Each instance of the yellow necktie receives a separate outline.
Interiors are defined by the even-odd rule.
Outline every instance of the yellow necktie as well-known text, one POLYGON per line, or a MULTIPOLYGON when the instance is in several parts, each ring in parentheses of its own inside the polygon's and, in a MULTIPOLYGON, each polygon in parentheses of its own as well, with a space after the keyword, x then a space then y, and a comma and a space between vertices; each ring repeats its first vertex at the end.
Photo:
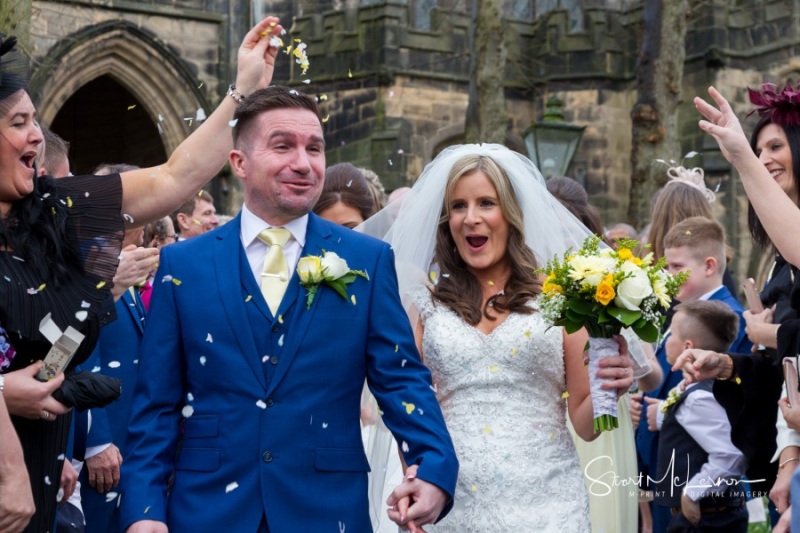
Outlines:
POLYGON ((283 247, 291 236, 290 231, 284 228, 270 228, 261 232, 258 237, 270 247, 265 257, 260 284, 262 294, 272 314, 276 314, 289 282, 289 275, 288 266, 283 251, 283 247))

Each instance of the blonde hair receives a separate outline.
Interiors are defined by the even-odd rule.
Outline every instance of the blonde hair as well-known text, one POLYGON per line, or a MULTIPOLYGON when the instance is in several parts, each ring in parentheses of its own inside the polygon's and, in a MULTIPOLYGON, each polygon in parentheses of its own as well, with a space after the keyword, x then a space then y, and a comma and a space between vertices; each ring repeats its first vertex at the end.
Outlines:
POLYGON ((708 257, 712 257, 716 260, 718 273, 722 274, 726 267, 726 250, 724 228, 714 220, 704 217, 691 217, 677 224, 668 232, 663 241, 664 248, 671 248, 686 247, 697 261, 701 261, 708 257))
POLYGON ((648 241, 654 254, 654 259, 657 260, 664 255, 664 237, 674 225, 690 217, 701 216, 710 219, 714 218, 710 204, 703 194, 696 188, 686 184, 677 182, 660 190, 656 196, 651 215, 651 224, 648 236, 648 241))

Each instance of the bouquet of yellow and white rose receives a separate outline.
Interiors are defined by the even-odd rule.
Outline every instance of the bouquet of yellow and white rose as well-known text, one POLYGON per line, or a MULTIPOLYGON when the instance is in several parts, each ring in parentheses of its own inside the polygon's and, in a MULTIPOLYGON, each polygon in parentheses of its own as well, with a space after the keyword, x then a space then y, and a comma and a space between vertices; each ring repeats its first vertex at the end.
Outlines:
POLYGON ((563 326, 569 334, 585 327, 589 335, 589 364, 591 391, 595 416, 594 423, 595 432, 617 428, 615 391, 602 389, 599 380, 595 379, 599 359, 619 354, 619 345, 611 338, 627 326, 645 342, 656 342, 670 303, 688 274, 671 275, 666 271, 664 257, 654 263, 652 252, 640 258, 633 251, 640 245, 636 240, 621 239, 617 250, 600 247, 600 236, 587 237, 580 249, 575 252, 568 250, 561 259, 555 257, 540 272, 547 274, 538 301, 538 308, 546 320, 556 326, 563 326))

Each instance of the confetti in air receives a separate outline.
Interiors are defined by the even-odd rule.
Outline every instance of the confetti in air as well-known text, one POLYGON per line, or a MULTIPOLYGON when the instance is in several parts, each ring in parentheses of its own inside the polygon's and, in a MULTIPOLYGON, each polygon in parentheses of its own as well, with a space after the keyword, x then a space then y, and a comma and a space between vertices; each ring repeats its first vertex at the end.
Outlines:
POLYGON ((410 452, 409 451, 409 447, 407 442, 403 440, 402 445, 402 451, 406 453, 410 452))
POLYGON ((231 128, 235 127, 238 122, 238 119, 233 119, 228 122, 228 124, 231 128))
POLYGON ((267 363, 269 360, 269 355, 264 355, 262 358, 262 363, 267 363))
POLYGON ((322 428, 325 429, 328 427, 328 423, 327 422, 323 422, 322 424, 322 428))
POLYGON ((88 309, 91 305, 89 302, 83 301, 81 303, 81 307, 85 309, 88 309))
POLYGON ((329 114, 322 118, 322 123, 327 123, 329 120, 330 116, 329 114))
POLYGON ((303 83, 306 84, 310 84, 311 82, 311 80, 310 79, 307 79, 303 80, 303 83))
POLYGON ((118 495, 118 493, 114 492, 109 492, 105 494, 106 500, 106 502, 109 503, 116 499, 118 495))
POLYGON ((109 368, 119 368, 121 365, 122 364, 118 361, 112 361, 108 363, 109 368))
POLYGON ((188 392, 190 393, 187 393, 187 401, 191 402, 194 401, 194 397, 192 393, 188 392))
POLYGON ((407 413, 409 415, 413 413, 416 407, 413 403, 402 402, 402 404, 405 408, 407 413))
POLYGON ((128 222, 132 224, 134 223, 134 218, 129 214, 123 214, 123 218, 128 222))
POLYGON ((348 69, 348 78, 352 78, 353 76, 351 69, 348 69))
POLYGON ((199 122, 206 120, 207 117, 204 109, 202 108, 198 108, 196 112, 195 120, 199 122))
POLYGON ((404 358, 401 363, 401 367, 403 367, 404 368, 407 363, 407 359, 404 358))
POLYGON ((49 486, 51 483, 49 476, 45 476, 44 480, 45 484, 49 486))
POLYGON ((199 361, 201 364, 201 365, 205 366, 207 360, 205 356, 201 356, 199 359, 199 361))
POLYGON ((279 315, 278 317, 278 321, 281 325, 282 324, 284 323, 283 316, 284 315, 279 315))
POLYGON ((281 347, 283 346, 284 342, 284 335, 286 334, 282 334, 278 341, 278 346, 281 347))
POLYGON ((136 108, 136 105, 131 105, 127 107, 127 110, 130 111, 136 108))
POLYGON ((181 413, 184 418, 188 418, 192 416, 194 412, 194 408, 190 405, 185 405, 187 406, 184 406, 181 412, 181 413))
POLYGON ((64 494, 64 488, 60 486, 56 496, 56 501, 60 502, 63 498, 64 494))
POLYGON ((565 399, 569 398, 569 393, 568 391, 564 391, 561 395, 562 400, 563 399, 565 399))
POLYGON ((206 342, 213 343, 213 338, 211 333, 208 333, 206 338, 206 342))
POLYGON ((354 294, 350 296, 352 297, 350 298, 353 305, 356 305, 356 297, 354 294))
POLYGON ((500 369, 500 367, 496 364, 494 364, 490 366, 490 369, 491 373, 497 373, 500 369))
POLYGON ((229 493, 238 488, 238 483, 236 482, 232 482, 226 486, 225 492, 228 493, 229 493))
POLYGON ((97 289, 99 289, 103 288, 106 284, 106 282, 104 281, 100 281, 96 286, 97 289))
POLYGON ((263 400, 259 399, 256 403, 257 406, 262 409, 266 409, 267 407, 266 403, 263 400))
POLYGON ((399 345, 396 344, 395 348, 395 352, 398 352, 399 350, 399 345))

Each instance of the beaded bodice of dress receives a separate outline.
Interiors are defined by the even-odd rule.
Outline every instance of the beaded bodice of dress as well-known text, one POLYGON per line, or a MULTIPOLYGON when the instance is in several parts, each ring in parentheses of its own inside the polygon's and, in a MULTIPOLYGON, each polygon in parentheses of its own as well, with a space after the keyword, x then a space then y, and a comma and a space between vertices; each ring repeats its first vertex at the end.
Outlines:
POLYGON ((513 314, 487 335, 466 323, 446 306, 432 303, 428 292, 418 291, 413 298, 424 324, 423 355, 432 373, 435 388, 461 464, 454 510, 433 530, 460 532, 588 531, 588 499, 576 451, 566 424, 565 380, 562 328, 548 328, 539 314, 513 314))

